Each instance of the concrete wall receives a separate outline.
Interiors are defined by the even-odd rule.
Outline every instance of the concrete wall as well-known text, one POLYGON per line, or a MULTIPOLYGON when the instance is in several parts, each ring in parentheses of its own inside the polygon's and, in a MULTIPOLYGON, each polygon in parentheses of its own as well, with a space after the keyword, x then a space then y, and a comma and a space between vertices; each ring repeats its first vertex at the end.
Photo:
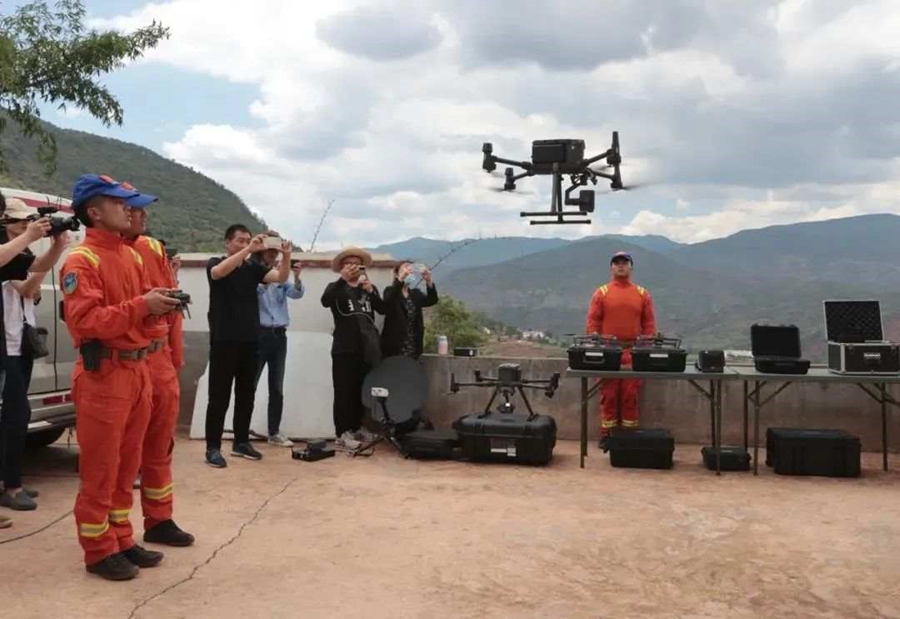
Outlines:
MULTIPOLYGON (((430 380, 430 394, 425 410, 437 427, 446 427, 461 415, 482 410, 490 398, 491 388, 462 388, 457 395, 448 395, 451 371, 459 382, 474 382, 474 370, 480 369, 483 374, 495 375, 498 364, 511 362, 520 364, 526 378, 548 378, 555 372, 562 374, 561 387, 550 400, 540 391, 526 392, 536 412, 553 416, 557 421, 560 439, 577 439, 580 435, 580 379, 564 379, 567 363, 566 359, 523 359, 465 358, 426 356, 424 360, 430 380)), ((794 383, 763 408, 760 417, 760 435, 763 442, 766 428, 776 426, 843 429, 859 436, 866 451, 881 451, 881 407, 855 385, 830 385, 819 383, 794 383)), ((647 380, 641 397, 642 425, 669 428, 679 443, 711 444, 710 431, 711 427, 708 401, 686 381, 666 380, 647 380)), ((725 444, 741 444, 743 433, 742 382, 723 382, 723 440, 725 444)), ((888 407, 888 435, 891 452, 900 452, 900 410, 888 407)), ((598 399, 592 399, 590 404, 589 431, 592 442, 599 437, 598 399)), ((900 397, 900 390, 896 386, 889 389, 895 398, 900 397)), ((753 421, 751 409, 750 414, 750 439, 752 443, 753 421)), ((517 410, 526 410, 517 397, 517 410)), ((764 388, 763 394, 772 393, 773 386, 764 388)))

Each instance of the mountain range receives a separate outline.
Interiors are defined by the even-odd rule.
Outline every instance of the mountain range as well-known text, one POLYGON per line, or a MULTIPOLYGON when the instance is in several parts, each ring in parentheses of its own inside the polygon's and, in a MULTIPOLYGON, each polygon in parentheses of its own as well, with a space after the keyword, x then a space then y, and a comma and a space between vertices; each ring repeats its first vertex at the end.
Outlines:
MULTIPOLYGON (((659 330, 682 337, 687 348, 750 348, 749 334, 752 323, 796 324, 801 330, 804 353, 813 360, 823 360, 825 349, 822 300, 840 298, 880 299, 887 338, 900 341, 900 216, 879 214, 742 231, 728 237, 695 244, 682 244, 658 235, 633 237, 618 235, 593 236, 577 240, 510 237, 475 239, 453 242, 421 238, 370 248, 376 252, 436 265, 435 276, 442 290, 494 319, 524 329, 546 330, 558 335, 583 332, 587 305, 594 290, 608 279, 608 260, 613 252, 625 249, 635 256, 635 280, 649 289, 654 299, 659 330)), ((223 231, 230 223, 243 222, 256 232, 266 227, 234 193, 192 169, 159 156, 147 148, 91 134, 45 126, 56 136, 59 152, 57 173, 47 178, 35 155, 35 145, 9 124, 0 141, 8 170, 0 175, 0 185, 68 197, 75 177, 86 172, 106 173, 159 195, 160 203, 154 207, 151 222, 153 233, 181 251, 219 251, 223 231)))
POLYGON ((378 249, 428 263, 456 246, 461 247, 434 270, 440 289, 493 318, 524 329, 548 330, 556 335, 583 332, 586 309, 594 289, 608 280, 608 259, 615 251, 628 250, 635 258, 635 281, 649 289, 654 299, 659 331, 682 337, 688 350, 707 348, 750 349, 749 333, 751 324, 796 324, 800 329, 804 355, 821 362, 826 351, 822 302, 827 299, 880 299, 887 338, 900 339, 900 216, 878 214, 810 223, 777 226, 743 231, 728 237, 690 245, 680 244, 660 236, 628 237, 617 235, 590 237, 575 241, 520 238, 484 239, 465 245, 418 238, 378 249))
POLYGON ((84 173, 107 174, 119 180, 127 180, 140 189, 149 192, 161 198, 150 214, 150 225, 155 236, 166 240, 169 245, 181 251, 220 251, 222 247, 222 234, 231 223, 243 223, 256 232, 264 231, 265 225, 236 195, 211 179, 185 166, 164 158, 144 147, 83 132, 61 129, 46 123, 45 127, 55 136, 58 147, 58 168, 55 174, 47 178, 42 164, 35 157, 36 143, 21 134, 11 122, 0 136, 0 146, 9 170, 0 175, 0 186, 45 193, 62 197, 70 197, 75 178, 84 173))

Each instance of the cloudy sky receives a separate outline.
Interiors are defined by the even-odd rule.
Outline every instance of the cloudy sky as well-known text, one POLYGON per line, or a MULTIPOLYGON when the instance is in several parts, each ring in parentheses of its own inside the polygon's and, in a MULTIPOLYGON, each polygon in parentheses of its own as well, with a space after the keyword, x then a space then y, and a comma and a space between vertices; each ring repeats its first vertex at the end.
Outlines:
POLYGON ((320 247, 393 241, 413 236, 455 239, 478 235, 579 236, 612 232, 665 235, 688 243, 723 236, 747 227, 900 210, 900 6, 896 0, 540 0, 416 0, 300 2, 293 0, 156 0, 87 0, 94 26, 130 30, 156 19, 171 28, 172 37, 141 61, 106 80, 126 107, 125 127, 107 130, 83 115, 47 112, 48 121, 136 142, 204 172, 232 189, 273 226, 299 243, 307 243, 329 199, 336 201, 320 237, 320 247), (612 129, 621 132, 624 181, 643 184, 637 191, 610 193, 600 186, 592 226, 533 227, 518 217, 519 210, 543 210, 549 203, 549 178, 522 181, 516 195, 493 192, 504 181, 481 172, 481 142, 492 141, 498 154, 527 160, 532 140, 560 137, 584 138, 591 154, 607 149, 612 129))

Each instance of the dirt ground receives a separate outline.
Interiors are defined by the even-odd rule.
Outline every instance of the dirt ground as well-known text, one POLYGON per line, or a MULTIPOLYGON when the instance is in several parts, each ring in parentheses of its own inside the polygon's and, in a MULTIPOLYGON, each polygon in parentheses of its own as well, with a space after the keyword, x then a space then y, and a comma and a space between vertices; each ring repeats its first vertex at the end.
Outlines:
POLYGON ((4 617, 178 618, 315 617, 780 617, 851 618, 900 616, 900 472, 881 473, 879 455, 865 454, 863 478, 852 480, 779 477, 766 468, 757 479, 748 473, 712 474, 699 466, 699 447, 678 445, 673 471, 615 470, 593 445, 586 470, 579 470, 576 443, 561 443, 549 468, 405 461, 383 446, 373 458, 352 460, 343 455, 318 463, 292 461, 288 450, 262 446, 263 462, 229 459, 229 468, 215 471, 202 463, 203 444, 180 440, 176 452, 176 520, 199 537, 194 548, 166 550, 165 562, 128 583, 107 583, 85 573, 70 511, 77 486, 73 453, 58 445, 30 459, 28 482, 41 490, 39 511, 13 514, 15 527, 0 532, 0 605, 4 617), (4 540, 39 530, 62 517, 60 521, 27 538, 3 544, 4 540))

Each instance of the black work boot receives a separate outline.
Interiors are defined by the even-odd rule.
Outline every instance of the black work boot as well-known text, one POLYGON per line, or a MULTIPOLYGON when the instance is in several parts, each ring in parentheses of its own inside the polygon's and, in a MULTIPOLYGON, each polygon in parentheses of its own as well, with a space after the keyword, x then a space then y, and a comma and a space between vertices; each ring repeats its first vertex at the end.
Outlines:
POLYGON ((86 566, 86 571, 111 581, 121 581, 130 580, 136 577, 139 573, 138 567, 131 562, 121 553, 117 553, 107 557, 99 562, 86 566))
POLYGON ((599 447, 604 453, 608 452, 608 441, 609 437, 607 436, 601 436, 600 440, 599 441, 599 447))
POLYGON ((173 520, 167 520, 158 524, 146 531, 143 537, 144 541, 148 543, 160 544, 177 547, 184 547, 192 545, 195 540, 194 536, 180 529, 173 520))
POLYGON ((147 550, 137 545, 122 553, 125 558, 134 565, 140 568, 151 568, 156 566, 164 559, 164 554, 160 552, 147 550))

